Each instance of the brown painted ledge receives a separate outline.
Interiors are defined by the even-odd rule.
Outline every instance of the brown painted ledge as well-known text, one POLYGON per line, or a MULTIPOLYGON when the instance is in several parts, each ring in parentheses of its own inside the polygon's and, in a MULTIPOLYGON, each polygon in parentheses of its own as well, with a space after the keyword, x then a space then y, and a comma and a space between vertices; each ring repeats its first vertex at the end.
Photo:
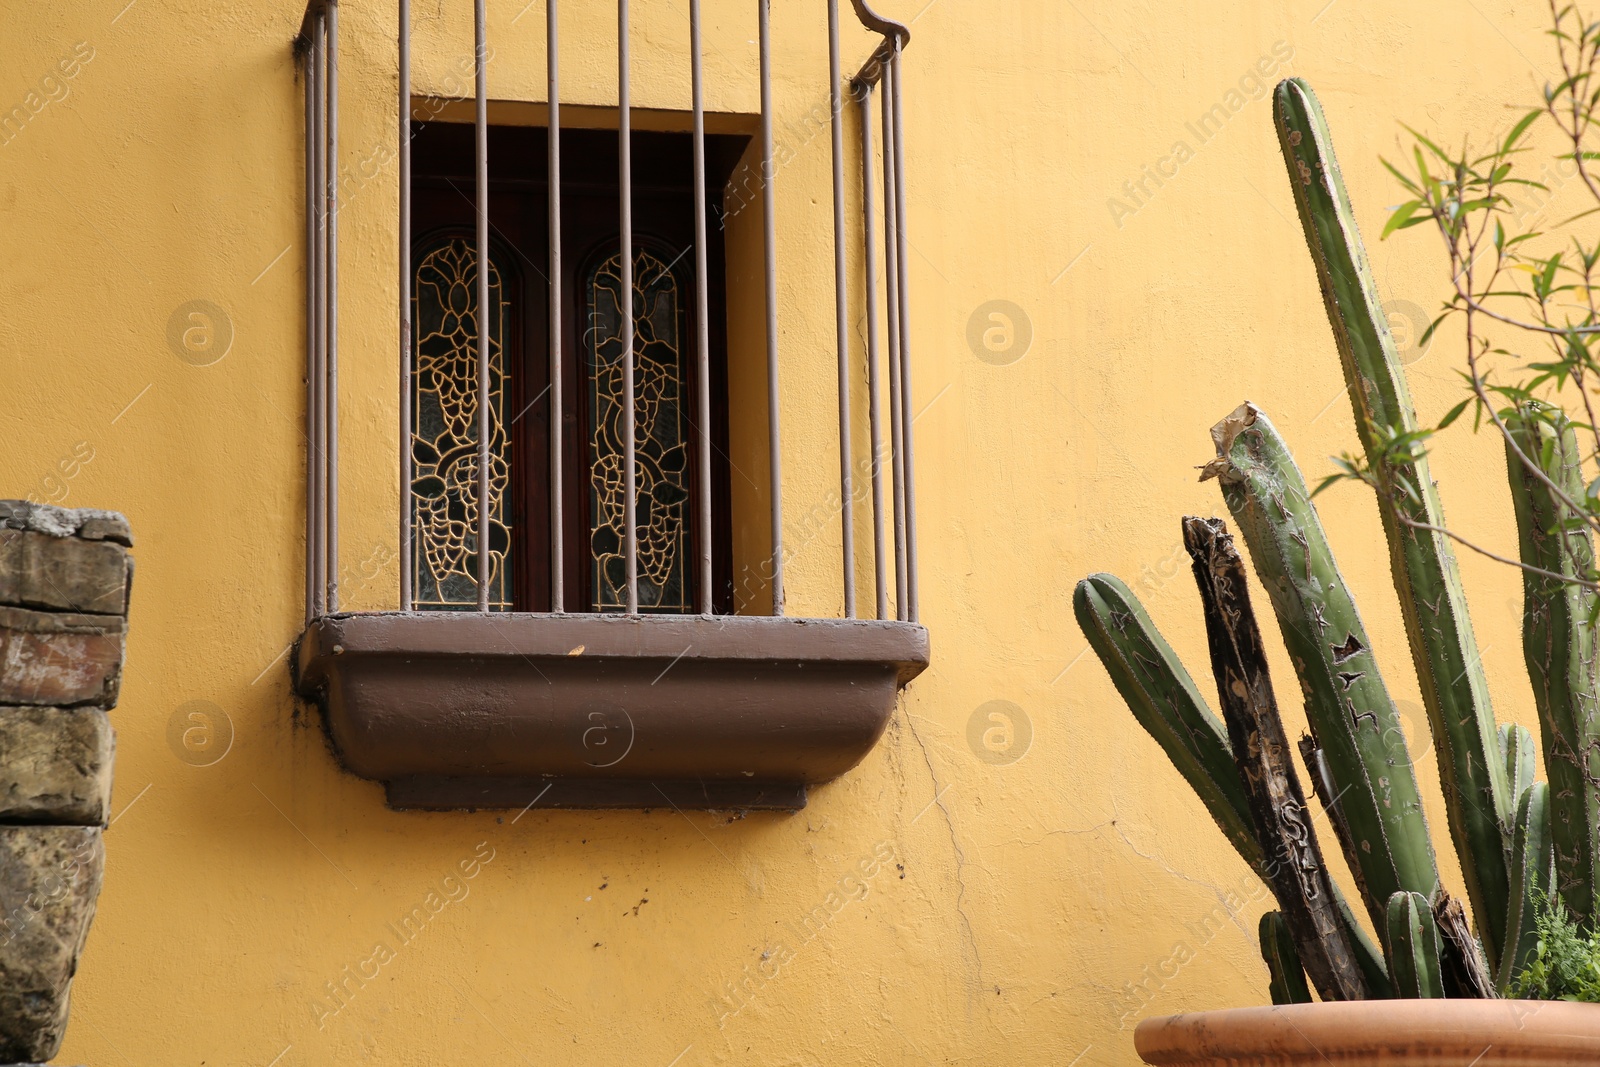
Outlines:
POLYGON ((571 808, 799 809, 809 786, 834 779, 856 765, 882 736, 901 689, 929 664, 929 636, 922 626, 905 622, 726 616, 639 616, 572 614, 365 613, 324 616, 307 627, 294 654, 295 689, 323 709, 336 753, 348 771, 386 784, 390 807, 430 810, 544 807, 571 808))

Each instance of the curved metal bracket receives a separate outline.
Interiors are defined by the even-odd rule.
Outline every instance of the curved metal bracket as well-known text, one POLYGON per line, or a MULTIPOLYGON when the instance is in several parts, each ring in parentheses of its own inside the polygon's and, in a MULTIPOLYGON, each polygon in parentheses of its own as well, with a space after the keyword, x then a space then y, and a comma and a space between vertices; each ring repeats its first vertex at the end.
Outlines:
POLYGON ((883 79, 883 65, 906 48, 906 43, 910 41, 910 27, 883 16, 867 6, 867 0, 849 0, 861 24, 876 34, 883 34, 883 42, 874 49, 867 60, 850 80, 850 84, 858 94, 864 93, 883 79))
POLYGON ((911 34, 907 26, 878 14, 870 8, 865 0, 850 0, 859 21, 869 30, 882 34, 884 39, 874 50, 856 74, 849 80, 858 95, 881 79, 883 67, 898 52, 903 50, 909 42, 911 34))
POLYGON ((887 37, 899 37, 900 46, 903 50, 909 42, 911 36, 909 27, 879 14, 872 10, 865 0, 851 0, 852 6, 859 20, 866 27, 887 37))

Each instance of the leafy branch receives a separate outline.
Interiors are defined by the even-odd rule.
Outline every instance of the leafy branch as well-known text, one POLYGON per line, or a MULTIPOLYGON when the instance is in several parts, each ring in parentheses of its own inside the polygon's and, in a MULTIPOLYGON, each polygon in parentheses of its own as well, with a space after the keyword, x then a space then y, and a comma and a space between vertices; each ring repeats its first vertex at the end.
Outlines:
MULTIPOLYGON (((1563 77, 1544 87, 1537 105, 1521 108, 1507 132, 1483 139, 1481 148, 1465 137, 1456 151, 1409 125, 1410 153, 1399 161, 1381 160, 1409 197, 1392 210, 1380 237, 1431 224, 1448 259, 1449 294, 1418 342, 1425 345, 1446 321, 1461 320, 1465 381, 1469 395, 1433 426, 1386 438, 1373 426, 1379 445, 1378 468, 1388 474, 1425 455, 1429 440, 1472 407, 1474 430, 1488 423, 1502 437, 1508 454, 1551 494, 1561 509, 1556 528, 1600 533, 1600 425, 1595 398, 1600 390, 1600 183, 1593 166, 1600 157, 1600 22, 1589 22, 1576 7, 1549 0, 1550 35, 1563 77), (1586 492, 1578 496, 1558 485, 1549 435, 1540 455, 1525 450, 1508 423, 1529 419, 1572 425, 1589 442, 1578 459, 1586 492), (1560 189, 1529 176, 1530 157, 1577 181, 1591 204, 1546 228, 1535 225, 1560 189), (1514 195, 1547 197, 1532 216, 1514 195), (1554 147, 1538 154, 1534 144, 1554 137, 1554 147)), ((1471 542, 1451 530, 1418 524, 1493 559, 1581 586, 1600 589, 1600 574, 1594 570, 1564 578, 1471 542)), ((1315 490, 1353 479, 1384 491, 1383 481, 1369 463, 1347 452, 1333 459, 1335 469, 1315 490)), ((1387 489, 1416 499, 1419 488, 1389 476, 1387 489)))

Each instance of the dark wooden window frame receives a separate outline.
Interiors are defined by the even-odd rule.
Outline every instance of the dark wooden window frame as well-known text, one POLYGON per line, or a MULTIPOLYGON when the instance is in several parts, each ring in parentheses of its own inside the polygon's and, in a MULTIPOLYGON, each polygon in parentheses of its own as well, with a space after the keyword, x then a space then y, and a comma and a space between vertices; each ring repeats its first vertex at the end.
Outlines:
MULTIPOLYGON (((490 206, 492 254, 503 255, 512 321, 505 348, 511 383, 512 504, 514 601, 519 611, 550 611, 549 478, 548 330, 545 129, 538 127, 490 126, 490 206)), ((563 517, 565 609, 581 612, 591 609, 588 388, 582 331, 587 320, 585 282, 589 269, 618 244, 616 138, 612 131, 567 129, 563 133, 563 215, 563 517)), ((687 134, 636 132, 633 169, 652 178, 634 184, 634 238, 636 250, 648 248, 669 263, 682 288, 683 403, 692 425, 697 336, 692 241, 693 197, 687 134)), ((734 609, 724 248, 720 226, 708 227, 711 393, 713 614, 731 614, 734 609)), ((413 247, 419 249, 448 233, 471 237, 474 220, 470 126, 435 122, 413 124, 413 247)), ((746 138, 726 135, 708 137, 708 198, 715 209, 746 138)), ((687 548, 692 589, 700 535, 691 506, 687 548)), ((690 458, 691 500, 706 491, 690 458)))

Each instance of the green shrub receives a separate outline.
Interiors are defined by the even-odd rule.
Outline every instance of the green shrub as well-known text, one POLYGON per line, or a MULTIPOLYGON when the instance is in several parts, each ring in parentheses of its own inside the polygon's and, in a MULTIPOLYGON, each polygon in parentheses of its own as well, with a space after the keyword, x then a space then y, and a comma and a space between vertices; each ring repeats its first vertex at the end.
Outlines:
POLYGON ((1524 968, 1513 980, 1509 995, 1522 999, 1579 1001, 1600 1004, 1600 932, 1591 929, 1586 935, 1559 898, 1542 897, 1536 922, 1538 935, 1537 947, 1524 968))

